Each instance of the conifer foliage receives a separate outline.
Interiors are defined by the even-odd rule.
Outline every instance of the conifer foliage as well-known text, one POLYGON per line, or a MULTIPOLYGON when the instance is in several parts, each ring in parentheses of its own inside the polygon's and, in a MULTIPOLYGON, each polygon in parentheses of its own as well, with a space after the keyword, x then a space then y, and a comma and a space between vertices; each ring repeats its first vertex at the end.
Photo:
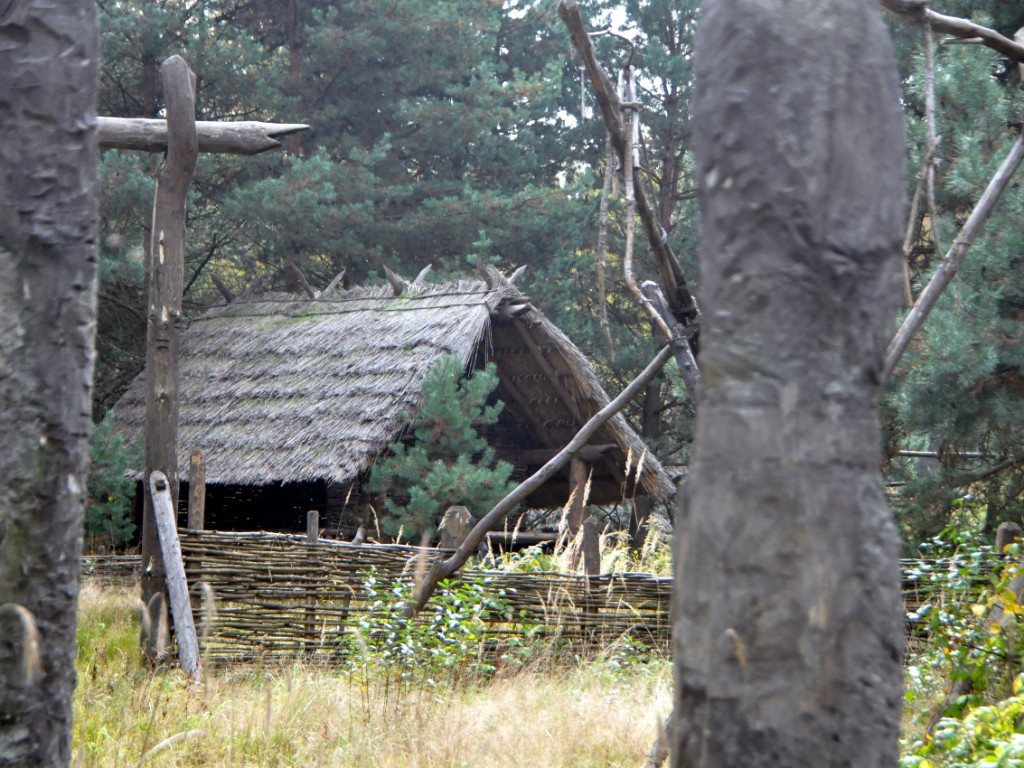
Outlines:
POLYGON ((386 514, 379 510, 381 529, 386 533, 415 541, 434 534, 440 517, 450 505, 464 505, 477 518, 486 513, 515 486, 509 479, 514 467, 507 462, 495 460, 494 450, 478 432, 479 428, 493 425, 499 418, 504 403, 487 404, 498 380, 493 362, 466 379, 459 358, 454 354, 440 359, 430 370, 424 382, 421 409, 413 424, 415 440, 412 444, 396 443, 388 456, 374 466, 368 487, 373 493, 387 493, 386 514))
POLYGON ((142 456, 132 455, 125 449, 122 437, 113 430, 113 412, 109 412, 101 422, 92 425, 90 436, 90 469, 86 487, 87 500, 84 524, 86 536, 91 546, 104 545, 121 548, 133 537, 136 527, 131 518, 131 501, 135 483, 125 476, 133 461, 137 466, 142 456))
MULTIPOLYGON (((1024 315, 1024 285, 1021 281, 1024 193, 1017 174, 965 258, 955 281, 948 287, 889 383, 886 402, 890 446, 887 479, 901 484, 890 497, 907 544, 913 545, 946 529, 964 502, 978 510, 978 522, 990 534, 1002 520, 1020 520, 1024 488, 1024 315), (936 458, 898 457, 897 449, 933 452, 936 458)), ((912 295, 918 297, 1021 130, 1021 79, 1016 65, 984 46, 936 45, 934 81, 939 163, 934 230, 925 204, 910 225, 917 236, 911 244, 909 259, 912 295)), ((927 88, 920 30, 909 25, 898 26, 912 169, 919 169, 927 157, 925 102, 927 88)), ((940 10, 992 28, 1011 38, 1024 24, 1024 10, 1019 3, 987 2, 948 2, 940 10)), ((909 198, 917 182, 912 176, 909 198)))

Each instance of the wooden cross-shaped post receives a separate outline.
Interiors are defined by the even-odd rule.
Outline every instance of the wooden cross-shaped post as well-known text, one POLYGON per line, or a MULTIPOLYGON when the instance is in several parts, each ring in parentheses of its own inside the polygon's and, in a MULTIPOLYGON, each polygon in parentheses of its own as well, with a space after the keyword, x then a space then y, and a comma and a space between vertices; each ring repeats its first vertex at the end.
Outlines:
POLYGON ((150 244, 147 256, 147 333, 144 503, 141 552, 142 562, 142 601, 148 605, 151 597, 165 590, 166 576, 148 484, 153 471, 163 472, 168 479, 175 510, 178 496, 177 439, 178 407, 178 358, 185 251, 186 197, 199 152, 211 152, 250 155, 283 146, 277 138, 308 129, 307 125, 295 124, 196 122, 195 117, 195 76, 181 57, 173 55, 160 66, 165 98, 166 120, 99 118, 98 132, 100 148, 120 148, 167 153, 157 178, 150 244))

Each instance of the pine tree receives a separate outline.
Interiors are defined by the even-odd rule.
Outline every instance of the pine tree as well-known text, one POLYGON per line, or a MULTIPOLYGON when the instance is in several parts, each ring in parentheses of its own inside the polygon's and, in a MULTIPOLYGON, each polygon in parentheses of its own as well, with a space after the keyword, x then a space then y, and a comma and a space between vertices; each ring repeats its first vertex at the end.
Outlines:
MULTIPOLYGON (((197 6, 162 0, 100 1, 103 46, 100 115, 157 117, 162 105, 156 66, 173 52, 184 56, 198 76, 197 118, 207 120, 257 119, 307 123, 312 127, 281 151, 248 158, 201 156, 190 193, 184 310, 191 317, 221 299, 208 277, 214 271, 238 294, 259 274, 267 288, 288 288, 286 265, 295 260, 314 286, 324 286, 344 267, 348 285, 380 280, 383 263, 410 277, 432 262, 435 276, 466 275, 470 259, 503 265, 540 264, 573 252, 582 240, 576 224, 589 226, 588 202, 572 183, 581 159, 580 130, 564 117, 566 99, 578 100, 578 82, 567 76, 568 41, 550 2, 480 3, 475 0, 401 0, 383 5, 372 0, 349 0, 345 3, 212 0, 197 6)), ((107 261, 125 261, 145 244, 154 158, 110 150, 103 157, 102 254, 107 261)), ((97 394, 108 406, 138 369, 136 320, 146 314, 141 289, 120 269, 107 269, 103 277, 97 394)), ((529 275, 523 283, 542 302, 547 282, 529 275)))
MULTIPOLYGON (((116 548, 124 546, 131 538, 137 528, 131 519, 131 503, 135 483, 126 477, 126 472, 132 464, 139 466, 141 456, 133 456, 125 449, 122 437, 113 430, 113 412, 108 411, 106 417, 91 427, 89 473, 86 486, 87 499, 84 522, 85 535, 91 546, 103 544, 116 548)), ((140 453, 137 445, 135 453, 140 453)))
POLYGON ((381 528, 388 534, 417 542, 424 536, 433 537, 441 514, 451 505, 465 505, 476 518, 484 515, 516 485, 509 481, 513 468, 509 463, 495 460, 494 451, 477 430, 496 423, 503 406, 502 402, 486 403, 498 382, 495 366, 491 364, 467 378, 463 377, 462 365, 455 354, 440 359, 429 371, 423 385, 423 396, 420 411, 413 424, 415 440, 412 444, 395 443, 387 457, 375 464, 367 488, 370 492, 387 494, 387 514, 380 518, 381 528))

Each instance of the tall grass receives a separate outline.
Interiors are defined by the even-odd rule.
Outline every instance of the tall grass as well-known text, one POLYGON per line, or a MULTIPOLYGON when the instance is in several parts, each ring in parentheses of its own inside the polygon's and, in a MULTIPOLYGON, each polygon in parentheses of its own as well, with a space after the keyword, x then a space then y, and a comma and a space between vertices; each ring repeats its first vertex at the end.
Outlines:
POLYGON ((348 675, 335 670, 299 664, 281 668, 240 667, 210 671, 204 686, 189 686, 178 669, 149 670, 139 662, 135 590, 84 585, 80 602, 78 684, 75 696, 74 764, 83 768, 117 766, 377 766, 392 768, 464 766, 560 768, 640 765, 670 705, 670 669, 664 660, 635 663, 621 651, 587 664, 528 665, 508 674, 476 674, 468 668, 442 676, 427 674, 399 680, 385 671, 348 675))

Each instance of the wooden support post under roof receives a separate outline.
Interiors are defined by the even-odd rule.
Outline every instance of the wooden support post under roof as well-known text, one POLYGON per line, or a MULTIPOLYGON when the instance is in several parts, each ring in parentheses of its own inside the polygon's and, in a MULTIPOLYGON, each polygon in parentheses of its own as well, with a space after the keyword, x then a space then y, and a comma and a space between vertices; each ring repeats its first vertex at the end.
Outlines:
POLYGON ((584 574, 588 576, 599 576, 601 571, 600 552, 600 538, 597 519, 590 517, 583 522, 583 532, 581 544, 582 565, 584 574))
MULTIPOLYGON (((618 480, 623 487, 623 492, 626 492, 625 483, 626 485, 626 477, 625 473, 621 467, 613 461, 609 455, 605 454, 600 458, 605 467, 609 470, 610 474, 618 480)), ((638 477, 636 484, 640 485, 640 480, 638 477)))
MULTIPOLYGON (((203 530, 205 526, 205 504, 206 494, 205 471, 201 453, 193 451, 190 455, 189 474, 189 493, 186 526, 188 530, 203 530)), ((193 614, 199 611, 202 602, 199 594, 190 590, 190 598, 193 614)), ((197 570, 202 571, 201 561, 197 570)))
POLYGON ((570 461, 570 497, 571 501, 567 521, 567 528, 570 542, 574 541, 581 528, 588 494, 586 488, 589 477, 589 466, 577 456, 570 461))

